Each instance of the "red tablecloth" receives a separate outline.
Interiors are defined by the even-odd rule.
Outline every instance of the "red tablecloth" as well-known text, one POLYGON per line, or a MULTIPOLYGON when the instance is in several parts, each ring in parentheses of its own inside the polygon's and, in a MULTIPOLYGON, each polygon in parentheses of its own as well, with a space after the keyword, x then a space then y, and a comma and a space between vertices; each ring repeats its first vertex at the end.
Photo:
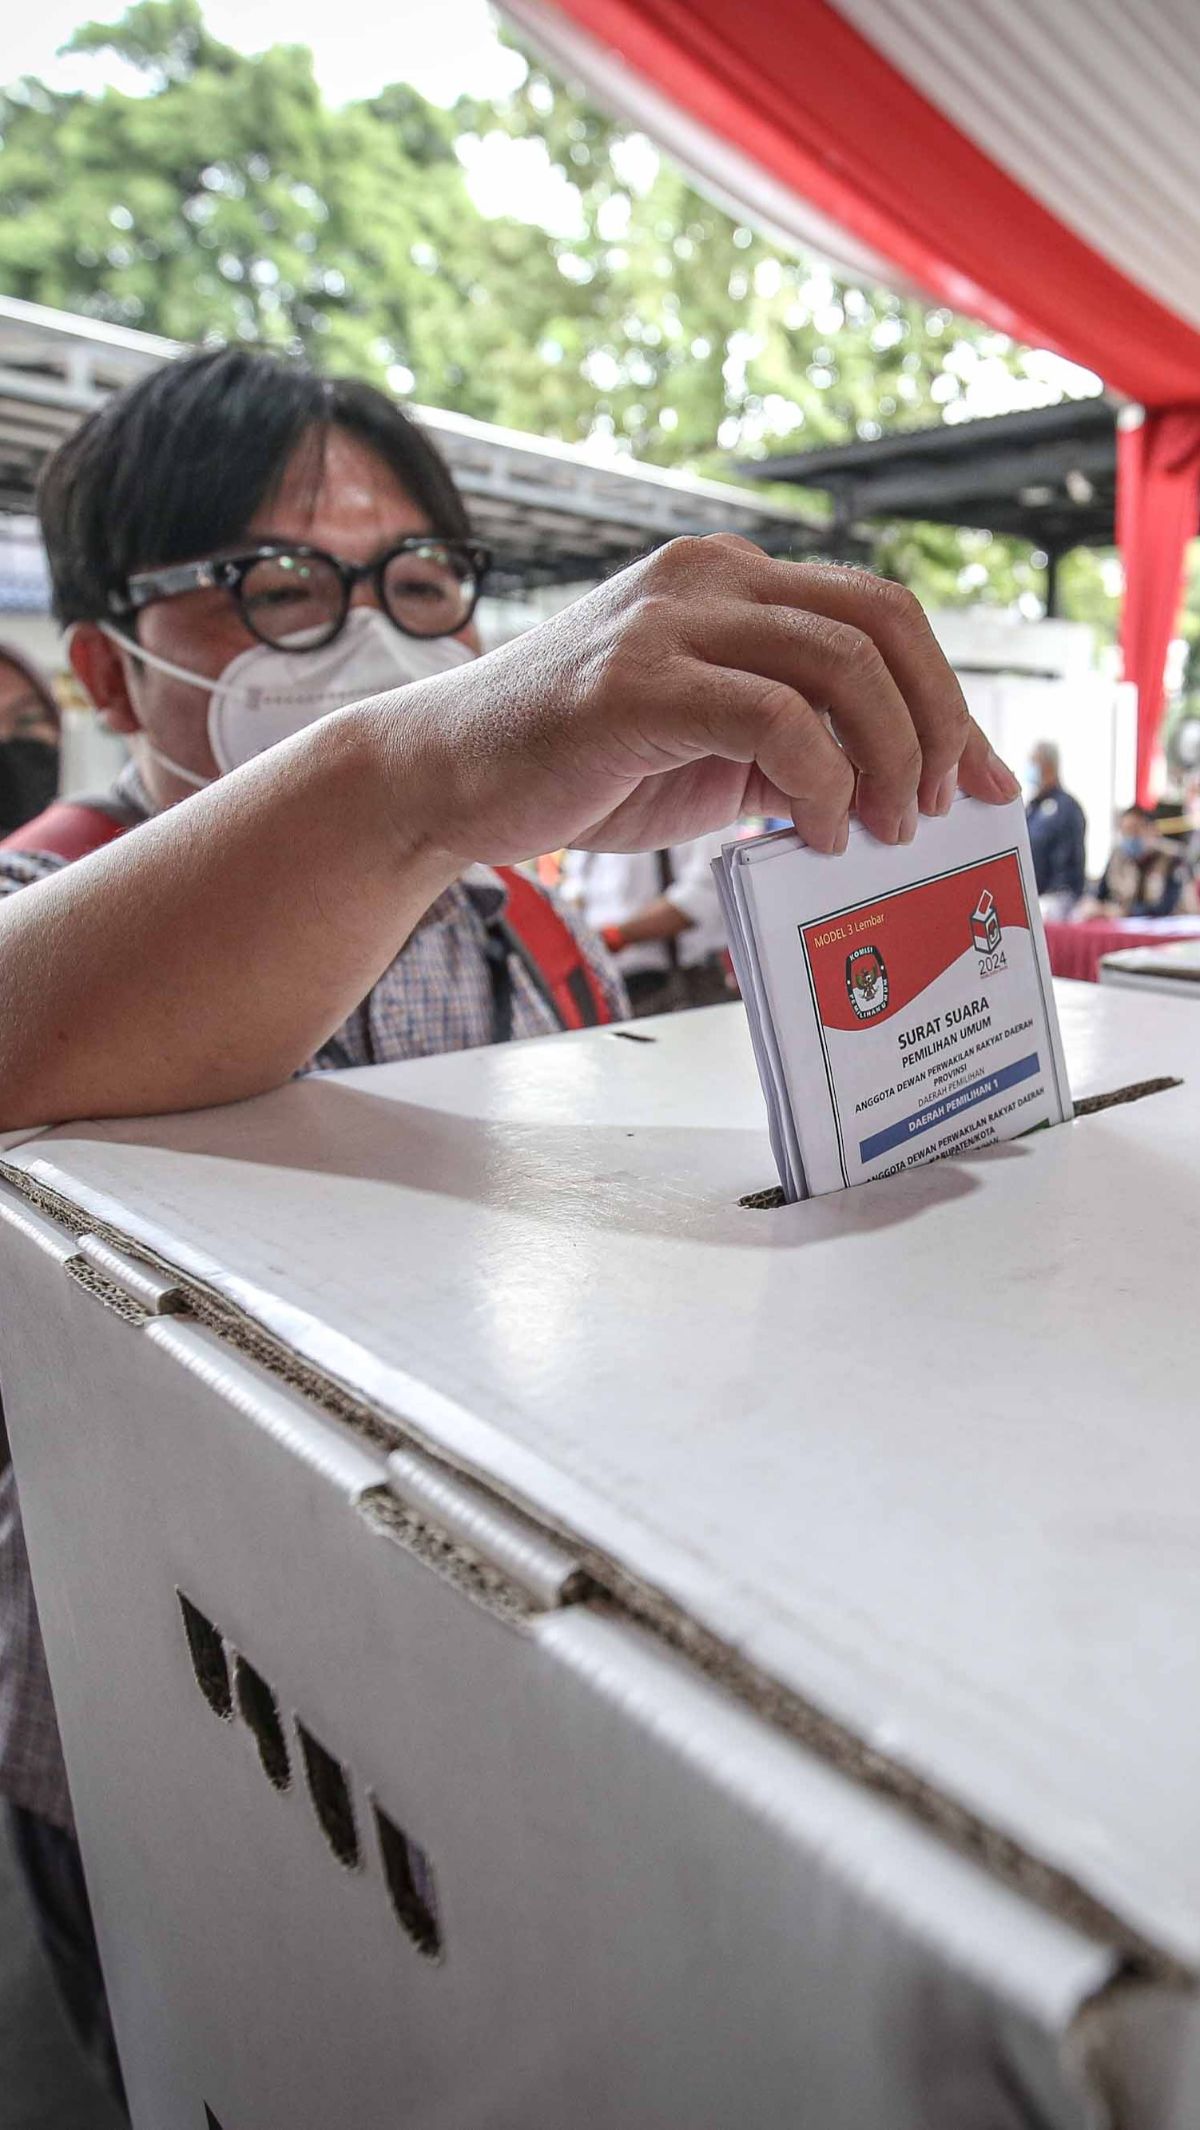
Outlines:
POLYGON ((1052 972, 1057 977, 1097 982, 1100 961, 1105 955, 1127 949, 1162 944, 1178 938, 1195 938, 1195 923, 1176 930, 1169 918, 1139 924, 1118 924, 1097 920, 1080 923, 1046 921, 1045 932, 1052 972))

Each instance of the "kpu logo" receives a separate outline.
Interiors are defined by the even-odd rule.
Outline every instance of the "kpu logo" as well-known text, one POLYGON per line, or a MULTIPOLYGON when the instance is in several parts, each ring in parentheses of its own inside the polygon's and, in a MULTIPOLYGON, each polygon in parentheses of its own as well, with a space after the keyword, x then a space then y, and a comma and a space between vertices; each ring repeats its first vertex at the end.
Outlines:
POLYGON ((973 944, 980 959, 980 974, 990 975, 1007 966, 1002 944, 1002 929, 992 893, 985 887, 971 916, 971 931, 973 944))
POLYGON ((849 1000, 856 1017, 863 1021, 884 1012, 888 1004, 889 990, 887 971, 882 954, 877 946, 867 945, 854 950, 847 956, 845 976, 849 1000))

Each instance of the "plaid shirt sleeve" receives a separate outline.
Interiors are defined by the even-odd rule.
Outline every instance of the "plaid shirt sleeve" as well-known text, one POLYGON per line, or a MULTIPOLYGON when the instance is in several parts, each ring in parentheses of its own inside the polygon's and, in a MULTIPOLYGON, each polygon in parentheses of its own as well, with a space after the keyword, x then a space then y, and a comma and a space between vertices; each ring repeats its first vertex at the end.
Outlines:
POLYGON ((49 876, 61 869, 65 861, 47 853, 0 852, 0 896, 6 895, 49 876))

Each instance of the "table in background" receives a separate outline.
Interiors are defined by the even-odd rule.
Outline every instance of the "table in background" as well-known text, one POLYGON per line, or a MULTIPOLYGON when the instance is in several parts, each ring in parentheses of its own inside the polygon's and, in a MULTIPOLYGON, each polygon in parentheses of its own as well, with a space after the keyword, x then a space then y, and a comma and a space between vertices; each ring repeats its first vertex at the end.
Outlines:
POLYGON ((1106 957, 1099 968, 1100 985, 1154 992, 1185 999, 1200 1000, 1200 936, 1189 939, 1131 948, 1106 957))
POLYGON ((1178 918, 1114 920, 1092 920, 1081 923, 1046 921, 1045 933, 1052 972, 1056 977, 1093 982, 1099 981, 1099 964, 1106 955, 1138 947, 1159 946, 1175 940, 1200 938, 1200 917, 1185 916, 1178 918))

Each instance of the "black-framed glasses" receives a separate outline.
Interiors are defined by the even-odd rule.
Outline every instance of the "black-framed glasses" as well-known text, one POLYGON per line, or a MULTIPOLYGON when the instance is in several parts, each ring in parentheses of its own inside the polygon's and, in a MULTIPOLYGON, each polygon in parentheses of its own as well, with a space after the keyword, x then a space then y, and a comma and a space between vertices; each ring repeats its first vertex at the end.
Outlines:
POLYGON ((126 598, 112 597, 112 612, 128 618, 153 603, 199 589, 218 587, 229 591, 247 628, 263 644, 291 651, 317 650, 332 640, 344 626, 355 587, 361 582, 371 583, 382 610, 400 631, 414 637, 436 638, 458 633, 472 619, 491 560, 490 550, 477 543, 421 534, 407 536, 368 563, 356 564, 304 543, 269 542, 196 561, 139 572, 129 577, 126 598))

